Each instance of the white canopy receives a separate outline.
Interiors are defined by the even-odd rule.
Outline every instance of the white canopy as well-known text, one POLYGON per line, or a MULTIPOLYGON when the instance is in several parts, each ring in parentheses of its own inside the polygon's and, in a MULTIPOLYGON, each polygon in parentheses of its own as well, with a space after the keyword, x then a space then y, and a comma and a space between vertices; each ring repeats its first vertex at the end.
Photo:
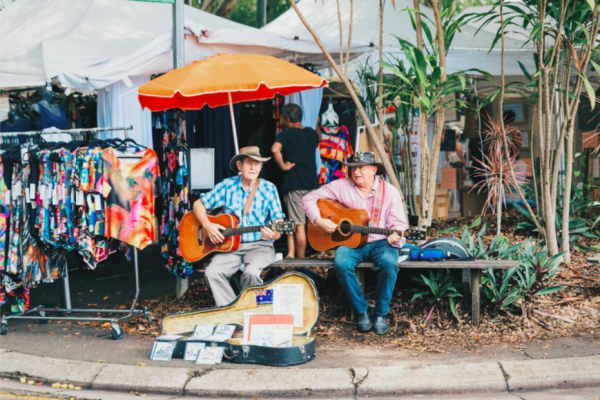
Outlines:
MULTIPOLYGON (((97 89, 122 80, 127 83, 129 76, 138 76, 166 72, 172 69, 172 4, 115 0, 37 0, 33 1, 17 1, 0 12, 0 88, 39 86, 57 76, 66 86, 81 90, 97 89)), ((241 52, 293 57, 296 52, 320 53, 314 43, 286 39, 278 35, 239 24, 190 7, 185 6, 185 27, 195 35, 186 35, 185 48, 186 64, 222 52, 237 53, 241 52)))
MULTIPOLYGON (((487 29, 475 34, 479 26, 474 23, 463 28, 462 32, 457 32, 447 57, 448 73, 471 68, 481 69, 495 75, 500 75, 500 50, 494 50, 488 54, 490 46, 496 34, 487 29)), ((354 1, 351 53, 362 54, 363 61, 370 54, 372 61, 378 60, 379 34, 379 9, 376 2, 364 1, 354 1)), ((401 49, 396 36, 416 44, 416 35, 407 9, 413 9, 413 2, 408 0, 395 0, 395 9, 391 1, 387 1, 384 9, 383 49, 386 55, 403 58, 401 49)), ((301 0, 298 4, 299 9, 331 53, 339 53, 339 28, 336 0, 301 0)), ((516 61, 520 61, 531 70, 535 70, 533 58, 534 48, 524 46, 524 41, 513 34, 505 39, 506 54, 505 71, 507 75, 523 75, 516 61)), ((312 41, 312 36, 304 26, 292 8, 262 29, 271 32, 276 32, 289 38, 297 38, 304 41, 312 41)), ((348 40, 350 13, 350 0, 340 0, 343 30, 343 45, 345 50, 348 40)), ((421 7, 421 12, 432 20, 434 19, 432 10, 426 7, 421 7)), ((430 24, 431 28, 435 34, 434 26, 430 24)))

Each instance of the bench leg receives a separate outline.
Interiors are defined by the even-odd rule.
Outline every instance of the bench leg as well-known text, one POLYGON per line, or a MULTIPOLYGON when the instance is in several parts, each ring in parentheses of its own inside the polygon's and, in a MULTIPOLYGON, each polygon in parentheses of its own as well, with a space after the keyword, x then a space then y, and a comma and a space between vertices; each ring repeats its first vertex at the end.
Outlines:
POLYGON ((468 291, 472 290, 471 289, 471 274, 470 269, 465 268, 463 269, 462 270, 462 281, 464 285, 465 283, 467 288, 468 286, 468 291))
POLYGON ((472 310, 472 322, 473 326, 478 326, 480 319, 480 287, 481 269, 470 269, 471 277, 471 284, 472 310))

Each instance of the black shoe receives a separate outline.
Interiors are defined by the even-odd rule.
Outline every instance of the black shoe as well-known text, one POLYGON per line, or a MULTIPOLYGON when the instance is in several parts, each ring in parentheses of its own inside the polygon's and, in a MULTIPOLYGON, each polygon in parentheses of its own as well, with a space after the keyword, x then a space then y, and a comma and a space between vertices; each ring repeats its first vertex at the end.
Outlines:
POLYGON ((383 335, 388 332, 387 316, 376 316, 374 326, 374 333, 378 335, 383 335))
POLYGON ((373 326, 372 322, 367 311, 366 313, 359 314, 356 323, 358 331, 362 333, 366 333, 366 332, 370 331, 373 326))

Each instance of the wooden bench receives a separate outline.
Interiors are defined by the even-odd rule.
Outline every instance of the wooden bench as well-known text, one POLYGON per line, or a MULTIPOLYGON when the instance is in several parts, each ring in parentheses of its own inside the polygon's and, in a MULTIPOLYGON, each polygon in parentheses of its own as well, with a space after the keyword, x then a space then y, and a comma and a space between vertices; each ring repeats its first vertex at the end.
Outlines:
MULTIPOLYGON (((481 269, 504 269, 515 268, 519 265, 517 261, 499 260, 478 260, 476 261, 454 261, 432 262, 423 262, 405 261, 399 264, 399 268, 422 269, 439 269, 446 268, 463 270, 463 283, 467 283, 467 291, 471 291, 472 303, 472 324, 478 327, 480 320, 480 295, 481 269)), ((268 267, 297 268, 305 267, 308 268, 334 268, 334 263, 332 259, 298 259, 286 258, 273 263, 268 267)), ((361 287, 364 293, 365 279, 365 269, 375 269, 374 263, 360 263, 355 271, 361 287)))

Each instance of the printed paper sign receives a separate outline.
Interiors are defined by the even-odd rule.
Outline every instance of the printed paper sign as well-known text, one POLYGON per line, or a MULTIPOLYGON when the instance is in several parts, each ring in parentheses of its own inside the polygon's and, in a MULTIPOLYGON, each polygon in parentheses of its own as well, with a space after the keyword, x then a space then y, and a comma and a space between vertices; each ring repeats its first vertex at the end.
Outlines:
POLYGON ((224 352, 224 347, 206 347, 201 349, 195 364, 207 364, 209 365, 220 364, 222 360, 224 352))
POLYGON ((303 327, 303 298, 304 284, 274 284, 273 303, 273 314, 290 314, 294 315, 294 327, 303 327))

